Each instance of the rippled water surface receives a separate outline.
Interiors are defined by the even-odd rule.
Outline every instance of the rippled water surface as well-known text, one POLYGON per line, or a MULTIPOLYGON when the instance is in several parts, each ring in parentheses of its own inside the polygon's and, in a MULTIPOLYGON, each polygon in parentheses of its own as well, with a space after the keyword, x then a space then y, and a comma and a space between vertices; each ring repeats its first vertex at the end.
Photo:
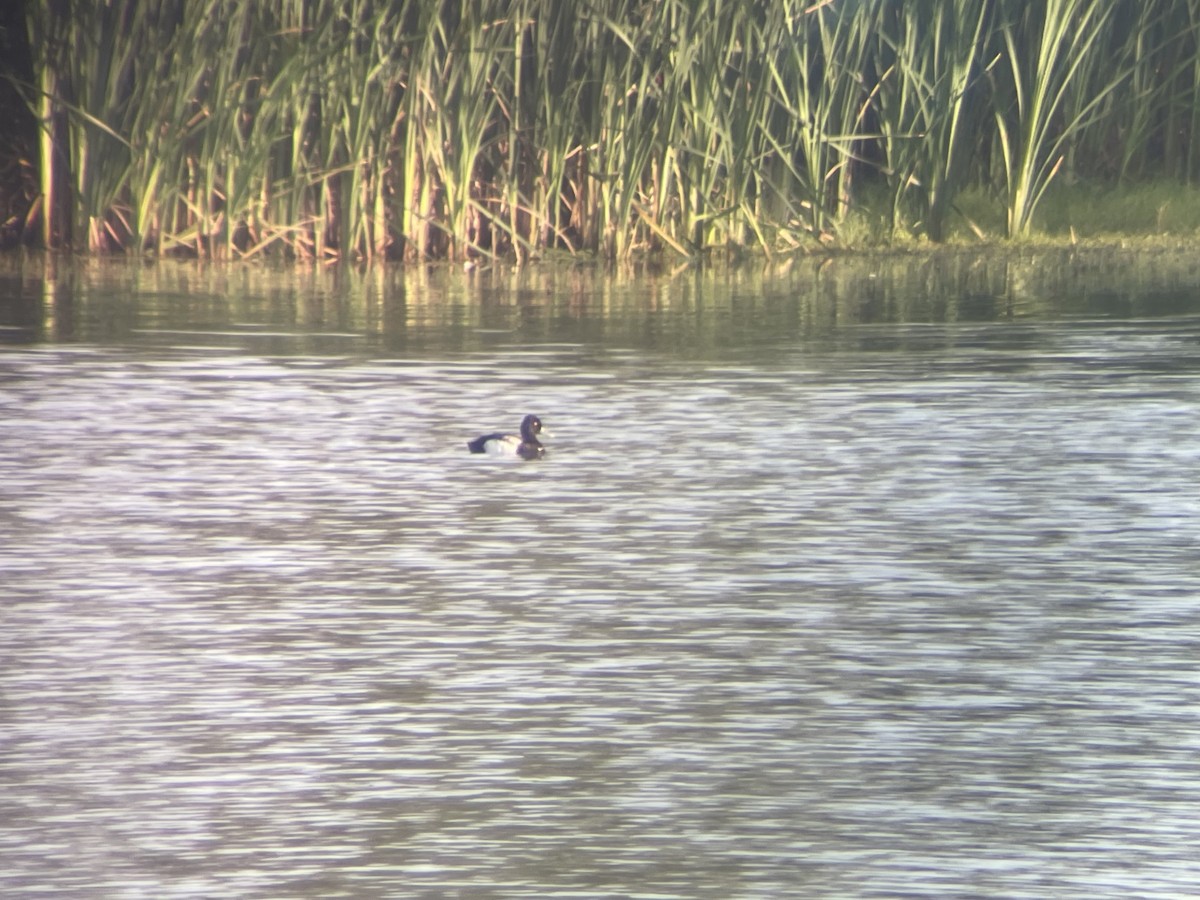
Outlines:
POLYGON ((0 684, 0 894, 24 897, 1190 897, 1200 878, 1200 292, 1184 281, 1127 288, 1053 265, 1038 280, 985 260, 945 275, 816 269, 771 280, 660 274, 627 280, 576 272, 533 281, 442 273, 394 284, 221 273, 9 275, 0 288, 0 684), (467 438, 515 425, 537 411, 553 434, 545 461, 511 462, 467 454, 467 438))

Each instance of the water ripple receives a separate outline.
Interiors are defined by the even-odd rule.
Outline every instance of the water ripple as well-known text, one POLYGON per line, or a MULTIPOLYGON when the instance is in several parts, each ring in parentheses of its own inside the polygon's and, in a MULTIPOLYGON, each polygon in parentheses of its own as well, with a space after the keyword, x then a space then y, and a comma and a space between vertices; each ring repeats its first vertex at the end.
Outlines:
POLYGON ((705 366, 628 353, 577 361, 570 346, 412 363, 264 357, 185 347, 147 352, 93 347, 15 350, 0 357, 2 702, 0 893, 117 896, 809 897, 813 896, 1176 897, 1193 890, 1200 786, 1197 433, 1200 366, 1179 349, 1179 329, 1101 322, 1086 326, 967 326, 915 352, 912 335, 878 330, 872 353, 756 348, 754 358, 705 366), (536 409, 556 436, 542 464, 509 464, 466 454, 465 439, 536 409))

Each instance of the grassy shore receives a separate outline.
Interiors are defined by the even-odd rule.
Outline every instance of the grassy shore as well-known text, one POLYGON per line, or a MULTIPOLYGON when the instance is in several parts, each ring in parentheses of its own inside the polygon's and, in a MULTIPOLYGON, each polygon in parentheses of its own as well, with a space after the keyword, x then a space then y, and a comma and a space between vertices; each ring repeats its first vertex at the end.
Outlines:
POLYGON ((161 4, 138 0, 26 0, 3 15, 9 105, 20 100, 28 128, 0 138, 1 239, 92 251, 239 259, 271 255, 308 260, 526 258, 560 252, 618 259, 649 253, 690 259, 728 251, 784 254, 839 247, 1144 235, 1193 236, 1200 217, 1200 0, 464 0, 206 0, 161 4))

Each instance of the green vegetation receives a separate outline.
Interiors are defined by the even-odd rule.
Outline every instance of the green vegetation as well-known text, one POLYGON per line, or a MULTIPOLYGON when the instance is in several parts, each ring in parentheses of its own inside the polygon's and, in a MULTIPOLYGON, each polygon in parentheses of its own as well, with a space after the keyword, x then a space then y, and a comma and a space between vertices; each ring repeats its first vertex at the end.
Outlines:
POLYGON ((769 254, 832 243, 944 240, 971 233, 1023 238, 1039 228, 1074 235, 1110 216, 1151 232, 1194 230, 1200 222, 1194 184, 1200 181, 1200 0, 462 0, 106 0, 25 0, 31 72, 11 74, 40 127, 38 211, 45 245, 234 258, 272 253, 300 259, 527 257, 555 249, 619 258, 655 250, 690 257, 714 248, 758 248, 769 254), (1132 199, 1125 212, 1104 202, 1113 196, 1132 199))

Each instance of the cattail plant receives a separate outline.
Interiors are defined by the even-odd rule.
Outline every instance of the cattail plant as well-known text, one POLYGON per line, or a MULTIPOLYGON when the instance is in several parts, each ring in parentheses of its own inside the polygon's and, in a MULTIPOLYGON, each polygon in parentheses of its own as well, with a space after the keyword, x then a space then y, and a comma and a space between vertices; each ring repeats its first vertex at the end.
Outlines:
POLYGON ((40 129, 43 239, 48 246, 231 258, 276 254, 298 259, 511 257, 520 260, 555 249, 617 258, 657 250, 690 258, 717 248, 757 247, 765 254, 839 240, 856 210, 882 202, 892 230, 942 241, 955 230, 955 197, 972 187, 1006 208, 1009 236, 1028 235, 1053 184, 1060 181, 1200 180, 1200 0, 461 0, 186 0, 25 0, 35 77, 21 84, 40 129))

